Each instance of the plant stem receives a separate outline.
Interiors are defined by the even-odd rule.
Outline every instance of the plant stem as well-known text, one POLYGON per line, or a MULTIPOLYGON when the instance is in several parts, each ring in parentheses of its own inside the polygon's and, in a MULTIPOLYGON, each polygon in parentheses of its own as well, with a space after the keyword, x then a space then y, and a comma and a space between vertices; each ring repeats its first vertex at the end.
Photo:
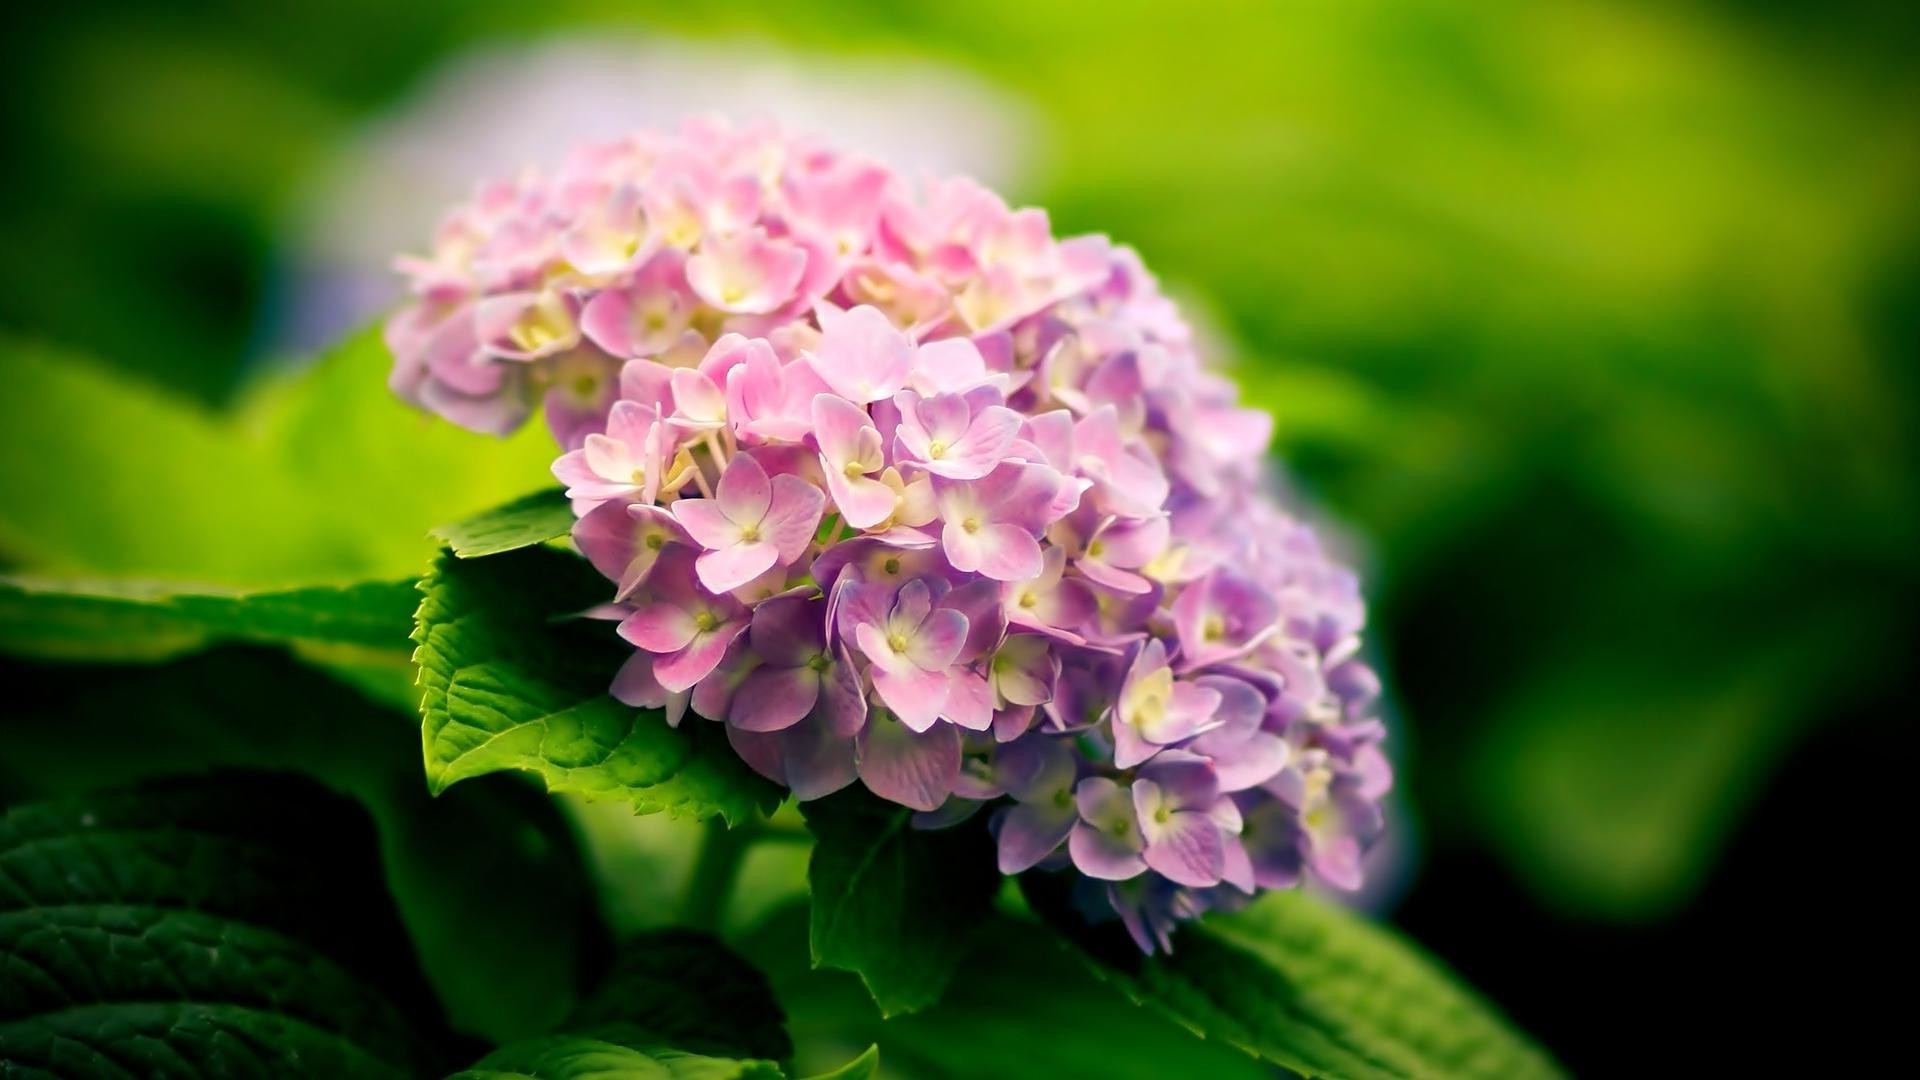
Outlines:
POLYGON ((751 824, 730 830, 720 817, 707 819, 705 837, 695 863, 682 904, 681 920, 684 924, 713 931, 719 927, 741 864, 754 839, 756 829, 751 824))

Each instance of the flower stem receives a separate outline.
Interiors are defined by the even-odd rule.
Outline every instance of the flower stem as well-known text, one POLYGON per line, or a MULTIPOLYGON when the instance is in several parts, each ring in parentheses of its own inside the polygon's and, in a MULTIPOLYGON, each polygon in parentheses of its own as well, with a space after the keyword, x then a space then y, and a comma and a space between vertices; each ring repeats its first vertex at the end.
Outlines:
POLYGON ((713 817, 706 822, 705 837, 695 863, 682 904, 681 919, 683 923, 705 930, 715 930, 720 926, 741 864, 754 839, 756 830, 752 825, 729 829, 721 818, 713 817))

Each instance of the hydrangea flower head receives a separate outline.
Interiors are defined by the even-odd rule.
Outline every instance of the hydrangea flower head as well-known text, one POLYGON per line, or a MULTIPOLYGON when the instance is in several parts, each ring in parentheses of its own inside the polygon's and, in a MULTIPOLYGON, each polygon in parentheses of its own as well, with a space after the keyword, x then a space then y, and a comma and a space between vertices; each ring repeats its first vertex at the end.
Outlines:
POLYGON ((388 325, 396 392, 477 432, 508 433, 541 409, 562 450, 553 468, 575 506, 574 544, 605 575, 632 658, 608 679, 619 700, 725 726, 731 746, 751 767, 809 800, 857 783, 941 826, 985 808, 1004 872, 1068 871, 1151 952, 1181 918, 1311 879, 1356 889, 1391 777, 1371 711, 1380 683, 1357 655, 1364 614, 1355 579, 1265 489, 1269 421, 1200 361, 1187 328, 1133 253, 1098 236, 1056 240, 1043 211, 1016 209, 964 178, 914 185, 876 162, 765 127, 703 122, 582 148, 555 173, 489 185, 445 221, 428 256, 400 261, 417 299, 388 325))

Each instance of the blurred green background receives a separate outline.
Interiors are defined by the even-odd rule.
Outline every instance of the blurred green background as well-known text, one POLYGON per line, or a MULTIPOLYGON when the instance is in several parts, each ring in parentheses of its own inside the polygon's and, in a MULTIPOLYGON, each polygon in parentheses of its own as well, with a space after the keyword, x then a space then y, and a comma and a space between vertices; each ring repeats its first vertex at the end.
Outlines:
MULTIPOLYGON (((380 208, 419 200, 401 169, 345 203, 325 194, 357 146, 416 101, 442 66, 479 47, 497 59, 557 41, 657 57, 685 47, 721 86, 768 56, 787 57, 828 87, 842 68, 882 73, 855 91, 875 99, 949 71, 962 102, 928 117, 956 145, 990 145, 1009 196, 1049 207, 1061 232, 1103 231, 1134 245, 1215 336, 1254 400, 1277 414, 1279 447, 1302 494, 1351 535, 1366 571, 1405 783, 1386 912, 1505 1006, 1578 1072, 1607 1075, 1643 1065, 1658 1044, 1697 1063, 1831 1061, 1821 1027, 1868 1022, 1856 1004, 1827 991, 1895 913, 1894 768, 1912 725, 1920 510, 1913 486, 1920 300, 1920 38, 1913 4, 1312 0, 1180 8, 1159 4, 750 5, 409 3, 183 3, 77 3, 10 13, 0 41, 0 318, 8 380, 0 411, 0 568, 235 585, 406 575, 425 563, 424 527, 542 482, 539 438, 498 445, 428 424, 384 400, 377 360, 301 378, 279 361, 334 315, 368 302, 316 230, 314 206, 380 208)), ((622 103, 561 80, 552 105, 619 116, 622 103)), ((420 246, 425 221, 386 246, 420 246)))

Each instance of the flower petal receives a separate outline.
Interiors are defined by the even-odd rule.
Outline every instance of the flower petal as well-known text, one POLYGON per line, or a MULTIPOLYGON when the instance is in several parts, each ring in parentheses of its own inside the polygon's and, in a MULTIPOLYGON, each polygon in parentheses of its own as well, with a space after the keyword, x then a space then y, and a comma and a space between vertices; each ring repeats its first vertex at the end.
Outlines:
POLYGON ((861 781, 877 796, 923 812, 938 809, 952 793, 960 771, 962 748, 958 730, 947 724, 920 733, 891 718, 877 715, 856 738, 856 762, 861 781))

